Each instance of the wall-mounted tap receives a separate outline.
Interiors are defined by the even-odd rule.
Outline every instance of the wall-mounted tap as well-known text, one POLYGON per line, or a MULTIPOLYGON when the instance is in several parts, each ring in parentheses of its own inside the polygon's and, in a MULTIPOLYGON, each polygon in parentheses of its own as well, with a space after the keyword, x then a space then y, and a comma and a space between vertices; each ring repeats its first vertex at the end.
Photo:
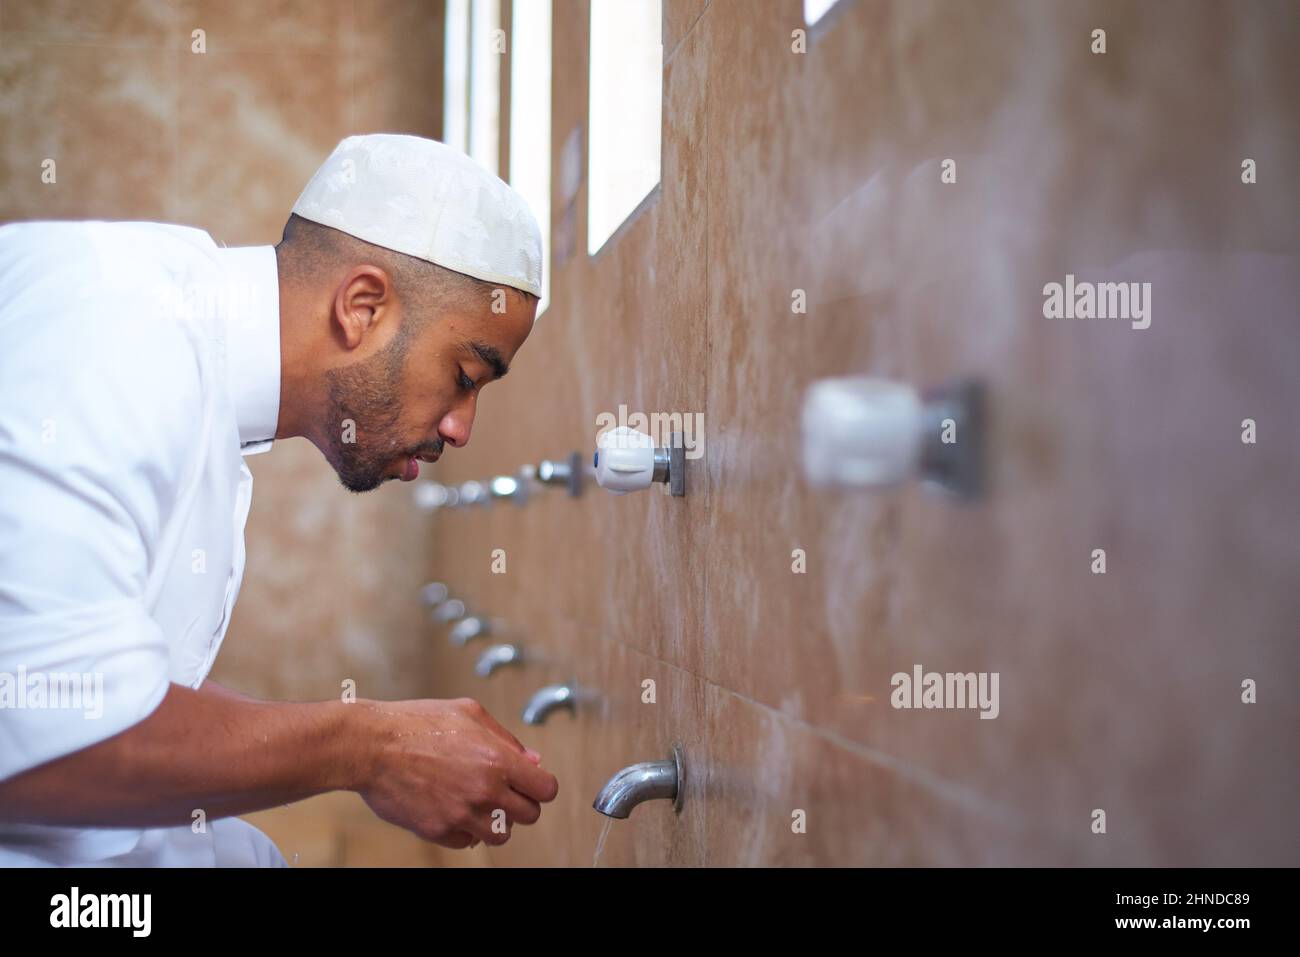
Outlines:
POLYGON ((417 507, 423 511, 431 511, 444 507, 453 507, 457 505, 459 500, 459 493, 457 488, 432 481, 417 481, 413 493, 417 507))
POLYGON ((603 787, 593 803, 594 809, 610 818, 627 819, 634 807, 648 800, 667 799, 673 802, 674 811, 680 813, 684 801, 685 787, 685 769, 683 749, 675 743, 668 760, 638 763, 621 769, 603 787))
POLYGON ((534 693, 524 708, 522 714, 524 722, 529 725, 542 725, 553 712, 561 708, 569 710, 571 714, 576 714, 574 689, 568 685, 551 685, 543 688, 534 693))
POLYGON ((432 582, 425 585, 421 590, 421 599, 423 604, 431 610, 430 616, 435 623, 442 624, 447 624, 464 618, 466 614, 465 604, 461 600, 451 598, 448 586, 440 582, 432 582))
POLYGON ((654 483, 666 484, 671 495, 678 497, 686 495, 685 476, 685 448, 681 434, 671 433, 668 447, 656 447, 651 436, 625 426, 620 426, 601 433, 593 460, 596 481, 601 487, 618 494, 649 488, 654 483))
POLYGON ((488 486, 478 481, 466 481, 459 486, 459 498, 458 505, 463 506, 469 506, 485 504, 489 503, 491 495, 488 486))
POLYGON ((475 666, 475 671, 480 677, 488 678, 499 668, 509 665, 520 665, 524 662, 521 650, 515 644, 499 644, 490 647, 483 652, 478 659, 475 666))
POLYGON ((985 420, 983 390, 979 382, 965 381, 923 394, 906 384, 867 377, 825 379, 812 384, 805 394, 802 417, 804 472, 813 485, 847 488, 887 488, 916 478, 959 499, 974 499, 982 492, 985 420))
POLYGON ((433 609, 449 599, 449 590, 446 584, 439 582, 432 582, 425 585, 421 590, 421 601, 428 608, 433 609))
POLYGON ((449 633, 449 638, 452 644, 458 647, 463 647, 470 641, 477 637, 489 634, 491 630, 489 622, 478 616, 469 616, 459 620, 449 633))
POLYGON ((566 488, 570 497, 577 497, 581 494, 583 473, 581 468, 582 460, 581 453, 574 451, 567 458, 560 460, 543 460, 536 467, 535 475, 538 482, 550 486, 558 486, 566 488))
POLYGON ((527 504, 529 484, 523 477, 502 475, 494 477, 488 484, 489 493, 493 498, 508 499, 519 505, 527 504))
POLYGON ((462 619, 466 614, 466 605, 459 599, 449 599, 438 605, 432 613, 433 620, 440 624, 445 624, 462 619))

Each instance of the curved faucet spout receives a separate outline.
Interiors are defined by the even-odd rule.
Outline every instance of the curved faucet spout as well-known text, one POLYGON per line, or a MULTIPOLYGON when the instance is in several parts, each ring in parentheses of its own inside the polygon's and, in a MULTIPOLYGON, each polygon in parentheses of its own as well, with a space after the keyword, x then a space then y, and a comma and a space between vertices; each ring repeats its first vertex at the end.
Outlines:
POLYGON ((634 807, 648 800, 661 799, 673 800, 674 811, 680 812, 684 798, 684 760, 681 745, 674 745, 672 755, 666 760, 634 764, 619 770, 603 787, 593 803, 594 809, 610 818, 627 819, 634 807))
POLYGON ((499 644, 491 647, 481 654, 477 661, 475 670, 478 675, 485 678, 489 677, 499 668, 506 665, 521 663, 522 656, 518 647, 512 644, 499 644))
POLYGON ((452 629, 449 634, 449 638, 452 644, 458 647, 463 647, 475 638, 491 633, 491 626, 487 621, 478 616, 468 616, 459 621, 452 629))
POLYGON ((522 716, 525 723, 531 725, 542 725, 552 712, 560 708, 567 708, 571 713, 575 713, 574 691, 569 685, 551 685, 538 690, 530 699, 524 709, 522 716))

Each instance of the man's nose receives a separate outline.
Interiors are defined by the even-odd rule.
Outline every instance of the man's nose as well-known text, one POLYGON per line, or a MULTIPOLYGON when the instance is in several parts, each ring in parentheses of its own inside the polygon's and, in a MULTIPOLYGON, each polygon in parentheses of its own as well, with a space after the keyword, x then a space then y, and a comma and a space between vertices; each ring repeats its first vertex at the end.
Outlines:
POLYGON ((459 448, 464 446, 468 443, 472 428, 474 416, 474 406, 472 402, 456 408, 446 414, 439 424, 439 435, 446 444, 459 448))

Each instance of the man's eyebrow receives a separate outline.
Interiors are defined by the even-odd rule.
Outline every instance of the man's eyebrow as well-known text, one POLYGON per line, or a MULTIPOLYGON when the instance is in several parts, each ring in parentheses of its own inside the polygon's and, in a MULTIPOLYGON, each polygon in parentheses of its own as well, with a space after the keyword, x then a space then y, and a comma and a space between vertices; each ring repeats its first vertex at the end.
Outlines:
POLYGON ((494 379, 501 379, 508 373, 509 367, 495 347, 478 341, 470 341, 468 346, 479 358, 483 362, 491 368, 494 379))

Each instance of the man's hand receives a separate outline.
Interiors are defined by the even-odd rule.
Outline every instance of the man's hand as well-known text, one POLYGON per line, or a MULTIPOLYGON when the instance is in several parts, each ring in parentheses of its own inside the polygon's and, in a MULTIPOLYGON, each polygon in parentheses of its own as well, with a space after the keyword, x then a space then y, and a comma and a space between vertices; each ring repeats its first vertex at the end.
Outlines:
POLYGON ((553 801, 559 789, 556 778, 539 767, 540 756, 526 748, 473 699, 390 701, 361 700, 348 707, 356 709, 363 741, 371 742, 373 760, 365 764, 364 779, 354 788, 379 817, 447 848, 465 848, 482 841, 495 846, 507 842, 513 824, 534 824, 541 815, 540 803, 553 801))
POLYGON ((555 777, 539 768, 539 756, 525 748, 471 699, 300 703, 259 701, 206 681, 199 691, 173 684, 157 709, 140 723, 96 744, 0 781, 0 821, 80 827, 159 827, 189 825, 198 809, 210 820, 279 806, 333 790, 356 790, 380 817, 445 846, 460 849, 481 840, 494 845, 508 841, 510 825, 537 821, 541 802, 553 801, 558 789, 555 777), (504 811, 504 833, 492 829, 494 810, 504 811))

